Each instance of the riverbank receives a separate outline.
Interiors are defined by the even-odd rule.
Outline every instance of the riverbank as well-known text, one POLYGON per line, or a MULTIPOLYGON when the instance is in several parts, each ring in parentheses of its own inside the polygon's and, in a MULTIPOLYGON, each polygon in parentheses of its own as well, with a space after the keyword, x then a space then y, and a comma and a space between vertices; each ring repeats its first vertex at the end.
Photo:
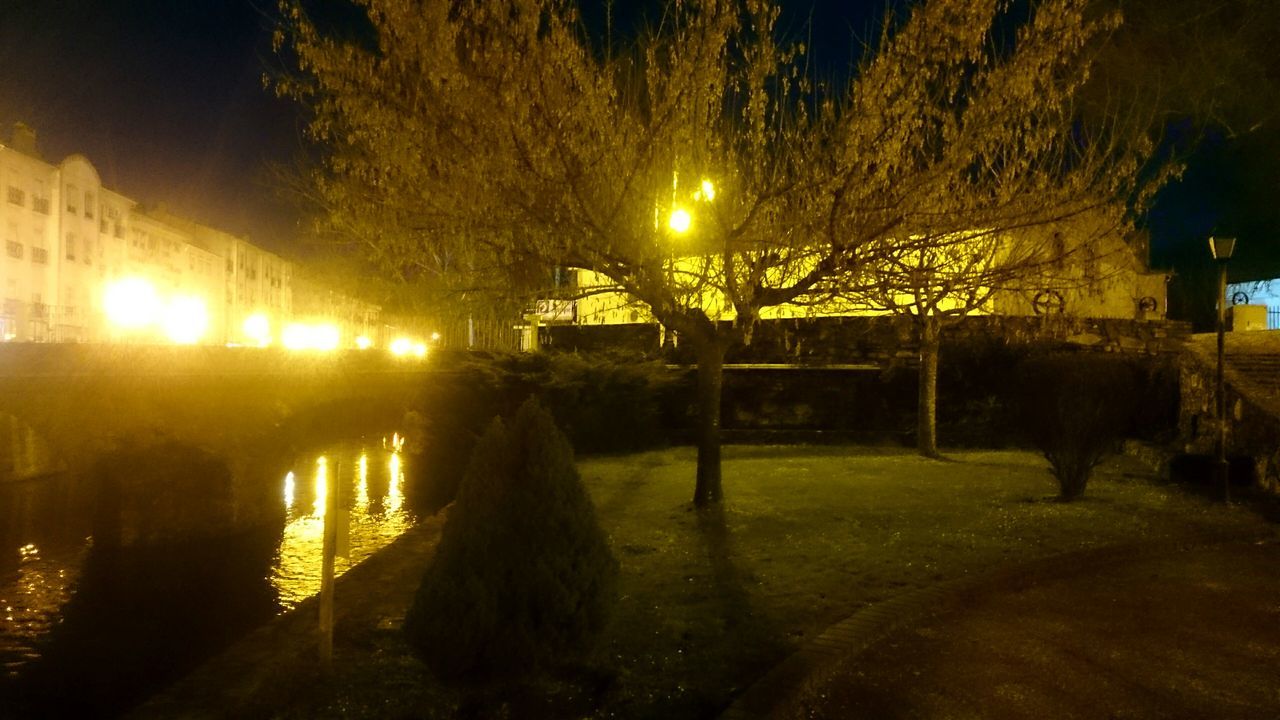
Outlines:
MULTIPOLYGON (((524 696, 486 706, 485 716, 528 717, 713 718, 761 677, 825 630, 860 611, 927 588, 1073 552, 1216 535, 1275 537, 1275 527, 1243 507, 1226 507, 1162 482, 1132 458, 1116 457, 1099 468, 1084 500, 1068 504, 1053 501, 1054 486, 1043 458, 1027 452, 981 451, 953 453, 947 461, 928 460, 894 447, 726 447, 724 512, 711 516, 695 513, 689 505, 695 455, 691 447, 579 461, 580 469, 621 566, 618 606, 597 658, 591 682, 538 688, 557 696, 550 701, 524 696)), ((436 685, 399 636, 399 621, 419 580, 443 521, 437 516, 340 580, 334 668, 326 674, 315 664, 314 607, 309 603, 256 634, 135 713, 135 717, 455 717, 467 704, 463 695, 436 685)))
POLYGON ((335 583, 335 642, 334 667, 326 671, 319 663, 318 599, 314 596, 256 631, 128 715, 134 718, 241 718, 277 716, 291 700, 293 691, 306 695, 318 684, 341 674, 343 665, 355 664, 371 639, 381 634, 398 637, 401 621, 437 542, 448 510, 426 519, 381 550, 343 574, 335 583))

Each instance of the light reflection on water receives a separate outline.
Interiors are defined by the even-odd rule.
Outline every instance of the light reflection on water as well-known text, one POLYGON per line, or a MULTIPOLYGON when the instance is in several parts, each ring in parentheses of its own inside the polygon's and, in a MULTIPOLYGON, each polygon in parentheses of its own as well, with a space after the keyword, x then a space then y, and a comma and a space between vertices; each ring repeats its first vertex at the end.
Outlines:
MULTIPOLYGON (((92 546, 93 491, 86 479, 64 475, 0 486, 0 679, 22 677, 24 667, 41 658, 41 645, 63 621, 63 613, 75 596, 92 546)), ((282 504, 284 524, 274 564, 269 567, 264 563, 253 573, 261 584, 265 574, 283 612, 319 591, 325 498, 332 487, 339 493, 337 519, 348 519, 349 550, 335 564, 338 575, 389 543, 411 526, 415 518, 404 506, 404 467, 399 454, 376 446, 367 449, 355 445, 326 448, 325 453, 302 461, 269 492, 258 493, 262 501, 282 504)), ((249 596, 254 590, 227 588, 219 603, 238 603, 241 591, 249 596)))
POLYGON ((414 522, 414 518, 404 507, 404 470, 399 452, 366 450, 339 452, 317 458, 312 474, 309 497, 294 498, 307 492, 307 482, 299 483, 292 472, 283 479, 286 519, 278 557, 270 578, 285 611, 319 591, 327 494, 333 487, 338 493, 334 521, 339 523, 339 554, 335 567, 338 575, 398 537, 414 522))

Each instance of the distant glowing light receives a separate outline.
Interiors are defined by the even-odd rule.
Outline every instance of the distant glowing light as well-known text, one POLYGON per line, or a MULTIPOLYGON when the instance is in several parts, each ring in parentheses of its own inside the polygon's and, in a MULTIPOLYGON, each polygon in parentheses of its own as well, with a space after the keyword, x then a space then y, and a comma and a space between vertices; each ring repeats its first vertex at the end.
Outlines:
POLYGON ((291 470, 285 477, 283 490, 286 509, 292 510, 295 500, 295 475, 291 470))
POLYGON ((127 329, 141 329, 155 322, 159 304, 155 290, 151 283, 144 279, 135 277, 122 279, 107 286, 104 293, 104 309, 110 322, 119 327, 127 329))
POLYGON ((701 197, 707 201, 713 201, 716 193, 714 186, 710 180, 704 179, 701 182, 701 197))
POLYGON ((170 340, 178 344, 195 344, 204 336, 208 326, 208 315, 204 301, 196 297, 180 296, 173 299, 166 310, 163 323, 165 333, 170 340))
POLYGON ((262 313, 254 313, 245 319, 242 326, 245 337, 257 345, 263 347, 270 345, 271 341, 270 322, 266 315, 262 313))
POLYGON ((402 337, 394 339, 389 348, 391 353, 396 356, 402 356, 407 355, 413 351, 413 344, 411 340, 402 337))
POLYGON ((361 350, 366 350, 373 346, 372 340, 366 336, 362 335, 356 338, 355 341, 356 347, 361 350))
POLYGON ((432 342, 438 342, 441 336, 439 332, 433 332, 430 337, 432 342))
POLYGON ((313 327, 313 341, 315 349, 325 351, 334 350, 338 348, 340 341, 340 331, 336 326, 329 324, 325 324, 313 327))
POLYGON ((415 344, 413 350, 416 355, 420 358, 424 358, 427 354, 427 346, 423 343, 420 342, 415 344))
POLYGON ((339 345, 340 335, 338 328, 330 324, 314 325, 309 325, 301 323, 293 323, 285 327, 282 336, 282 342, 287 349, 294 350, 312 350, 327 351, 336 349, 339 345))
POLYGON ((689 213, 682 208, 676 208, 671 213, 668 222, 670 229, 677 233, 683 233, 688 231, 691 225, 691 217, 689 213))

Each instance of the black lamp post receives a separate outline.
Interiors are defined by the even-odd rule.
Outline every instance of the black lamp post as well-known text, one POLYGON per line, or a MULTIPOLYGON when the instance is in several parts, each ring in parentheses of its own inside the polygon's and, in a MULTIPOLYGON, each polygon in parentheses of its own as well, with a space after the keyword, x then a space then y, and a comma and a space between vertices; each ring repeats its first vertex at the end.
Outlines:
POLYGON ((1236 238, 1218 238, 1210 236, 1209 243, 1212 256, 1217 261, 1219 269, 1217 300, 1217 355, 1216 378, 1216 407, 1217 423, 1216 456, 1214 468, 1214 480, 1222 485, 1224 492, 1224 501, 1230 502, 1229 466, 1226 456, 1226 406, 1224 372, 1225 350, 1225 319, 1227 276, 1227 264, 1233 253, 1236 242, 1236 238))

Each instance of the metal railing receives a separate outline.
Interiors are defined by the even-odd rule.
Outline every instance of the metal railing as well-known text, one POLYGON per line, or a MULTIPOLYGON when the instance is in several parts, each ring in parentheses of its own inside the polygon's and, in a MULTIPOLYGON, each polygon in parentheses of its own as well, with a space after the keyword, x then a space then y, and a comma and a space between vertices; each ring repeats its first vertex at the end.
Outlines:
POLYGON ((1267 316, 1267 330, 1280 330, 1280 308, 1268 307, 1267 316))

